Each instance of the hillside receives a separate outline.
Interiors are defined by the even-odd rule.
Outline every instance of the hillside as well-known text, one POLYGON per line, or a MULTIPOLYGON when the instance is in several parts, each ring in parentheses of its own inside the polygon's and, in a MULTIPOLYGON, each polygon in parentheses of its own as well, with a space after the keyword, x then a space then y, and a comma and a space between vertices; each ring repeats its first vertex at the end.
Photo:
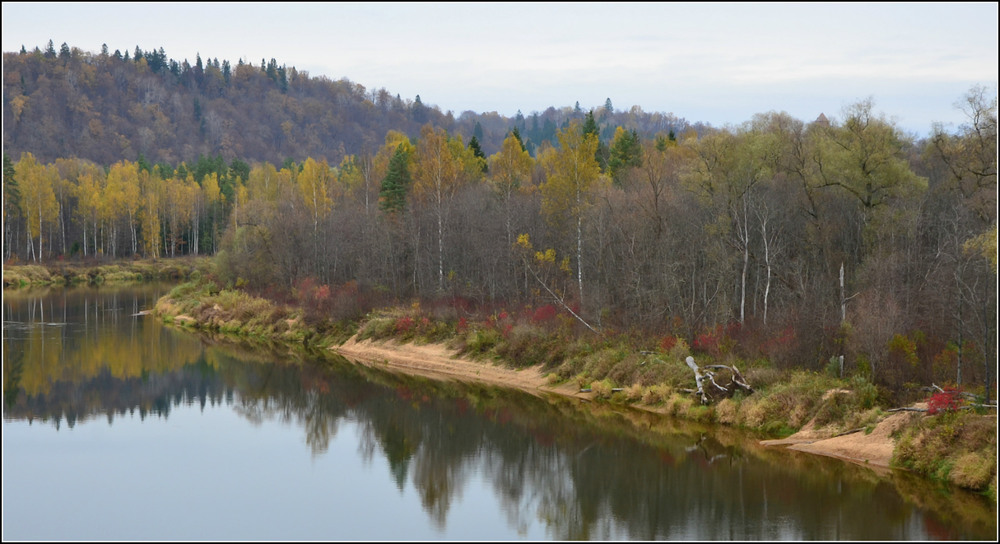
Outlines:
MULTIPOLYGON (((136 161, 140 156, 153 163, 192 163, 200 156, 221 156, 227 163, 236 158, 249 162, 265 161, 280 165, 287 157, 299 161, 309 157, 337 164, 343 156, 378 149, 390 129, 415 137, 427 122, 468 139, 475 135, 486 154, 495 153, 511 128, 518 127, 530 151, 546 140, 554 141, 555 133, 572 119, 583 119, 585 112, 578 107, 552 108, 510 118, 491 112, 444 112, 436 105, 425 105, 419 96, 403 98, 384 88, 368 89, 347 79, 332 80, 277 63, 275 59, 255 65, 197 57, 193 63, 167 58, 165 50, 88 53, 65 44, 57 51, 51 41, 44 50, 4 52, 4 151, 15 160, 26 150, 45 163, 61 157, 75 157, 106 165, 122 160, 136 161)), ((618 124, 634 129, 642 136, 687 130, 689 123, 670 114, 643 112, 637 105, 627 112, 615 112, 607 103, 596 115, 603 128, 602 138, 609 140, 618 124)))

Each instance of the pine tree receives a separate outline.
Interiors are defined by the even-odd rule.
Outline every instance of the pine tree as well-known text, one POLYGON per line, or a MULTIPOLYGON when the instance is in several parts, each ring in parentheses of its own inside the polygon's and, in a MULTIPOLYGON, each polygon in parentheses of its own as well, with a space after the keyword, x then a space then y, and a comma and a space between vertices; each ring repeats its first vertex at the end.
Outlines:
POLYGON ((403 145, 399 145, 389 162, 387 174, 382 182, 379 194, 379 208, 391 214, 402 212, 405 208, 407 191, 412 181, 408 166, 408 154, 403 145))
POLYGON ((515 126, 511 132, 511 134, 517 141, 523 151, 527 151, 527 148, 523 140, 517 127, 515 126))
POLYGON ((482 166, 482 172, 485 173, 487 172, 488 168, 486 161, 486 157, 484 153, 481 148, 479 141, 475 135, 469 141, 468 147, 473 153, 475 157, 483 159, 482 166))
POLYGON ((595 158, 600 166, 601 172, 607 171, 607 164, 609 152, 607 145, 600 140, 600 130, 595 120, 593 110, 589 110, 586 114, 582 129, 585 136, 592 134, 598 143, 597 149, 595 153, 595 158))

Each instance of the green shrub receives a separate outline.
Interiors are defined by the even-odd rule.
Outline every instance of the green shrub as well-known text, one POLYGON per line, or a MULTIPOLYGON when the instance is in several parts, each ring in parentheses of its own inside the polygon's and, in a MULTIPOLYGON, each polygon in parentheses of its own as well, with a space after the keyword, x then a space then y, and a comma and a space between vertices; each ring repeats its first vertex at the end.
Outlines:
POLYGON ((358 337, 362 340, 366 339, 379 340, 389 338, 395 334, 395 318, 387 317, 368 319, 358 333, 358 337))
POLYGON ((467 354, 475 356, 481 356, 486 354, 492 350, 502 339, 500 332, 494 329, 482 328, 478 328, 467 333, 466 337, 465 346, 461 349, 461 354, 467 354))

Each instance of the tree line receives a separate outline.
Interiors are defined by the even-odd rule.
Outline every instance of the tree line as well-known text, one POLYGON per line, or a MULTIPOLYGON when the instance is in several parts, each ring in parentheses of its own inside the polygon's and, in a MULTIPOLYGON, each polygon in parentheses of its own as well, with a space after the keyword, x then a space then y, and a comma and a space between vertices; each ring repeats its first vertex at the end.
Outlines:
POLYGON ((996 96, 977 86, 959 101, 969 121, 952 133, 939 126, 928 140, 911 141, 866 100, 846 108, 841 119, 798 120, 785 113, 763 113, 740 125, 718 129, 667 131, 650 138, 619 124, 607 140, 593 110, 572 121, 530 153, 517 125, 511 127, 496 152, 487 155, 473 139, 426 122, 415 137, 390 129, 377 149, 344 155, 336 164, 311 158, 278 164, 202 158, 193 166, 123 160, 104 167, 83 159, 59 159, 46 165, 27 152, 15 162, 5 158, 5 259, 42 261, 69 256, 112 257, 216 254, 221 281, 275 297, 309 285, 361 287, 337 291, 355 296, 461 301, 480 307, 559 305, 597 335, 630 330, 686 339, 695 350, 719 357, 765 358, 779 365, 819 368, 837 364, 842 372, 861 372, 893 388, 934 380, 990 386, 996 361, 996 96))
MULTIPOLYGON (((487 155, 496 152, 512 125, 518 127, 531 154, 545 141, 554 142, 556 131, 567 126, 570 120, 582 120, 586 112, 579 104, 509 117, 493 112, 444 112, 436 105, 424 103, 419 95, 407 99, 384 88, 368 89, 345 78, 336 81, 270 60, 231 62, 197 55, 193 62, 169 58, 164 49, 112 51, 105 45, 99 53, 88 53, 64 43, 58 49, 51 40, 46 47, 4 53, 4 149, 15 158, 26 150, 47 163, 63 157, 78 157, 106 165, 123 159, 175 164, 202 156, 280 164, 290 157, 299 162, 308 157, 335 163, 344 155, 376 151, 388 130, 397 130, 415 138, 424 124, 431 123, 448 131, 476 138, 487 155)), ((595 112, 607 140, 618 124, 634 127, 643 137, 669 131, 681 132, 689 127, 688 122, 671 114, 645 112, 637 105, 626 111, 616 111, 609 100, 595 112)))

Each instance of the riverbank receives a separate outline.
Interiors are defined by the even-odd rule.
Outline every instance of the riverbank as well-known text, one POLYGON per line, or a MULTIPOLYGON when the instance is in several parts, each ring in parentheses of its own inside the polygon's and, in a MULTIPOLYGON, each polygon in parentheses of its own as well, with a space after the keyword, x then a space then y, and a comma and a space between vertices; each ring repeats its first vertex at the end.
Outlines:
MULTIPOLYGON (((703 405, 691 391, 695 379, 683 360, 692 353, 682 339, 649 352, 630 337, 612 338, 574 334, 568 327, 569 320, 540 323, 499 312, 479 321, 441 317, 440 311, 418 307, 374 310, 352 320, 335 321, 296 306, 283 305, 208 282, 182 284, 158 302, 155 311, 165 322, 252 341, 284 345, 296 350, 332 351, 357 362, 446 380, 477 381, 541 393, 554 393, 599 403, 615 404, 699 422, 721 424, 757 433, 767 446, 788 447, 875 467, 901 468, 984 493, 996 501, 996 417, 961 410, 929 416, 925 413, 890 412, 876 387, 862 375, 841 379, 824 372, 772 368, 766 361, 736 362, 754 392, 732 391, 703 405)), ((697 354, 700 365, 718 364, 715 360, 697 354)))
POLYGON ((183 281, 196 278, 210 269, 212 265, 211 257, 185 257, 112 261, 104 262, 94 260, 68 261, 55 261, 39 264, 18 264, 6 263, 3 267, 3 289, 63 285, 114 284, 161 280, 183 281))
MULTIPOLYGON (((983 492, 996 503, 996 416, 977 416, 965 414, 927 415, 927 403, 919 402, 900 412, 882 412, 865 427, 841 433, 834 427, 822 425, 822 408, 795 433, 785 438, 760 440, 760 445, 826 456, 864 466, 880 472, 898 469, 910 470, 963 487, 983 492), (955 449, 966 449, 957 456, 955 449)), ((547 393, 596 402, 601 400, 593 389, 582 390, 574 384, 559 379, 557 375, 546 371, 543 364, 517 369, 499 364, 462 357, 459 351, 441 343, 424 344, 404 343, 392 340, 375 341, 368 339, 359 340, 356 334, 342 344, 331 346, 330 350, 354 362, 436 379, 478 383, 516 388, 534 394, 547 393)), ((676 399, 656 405, 631 403, 634 408, 665 415, 677 415, 676 399)), ((830 388, 822 397, 823 406, 828 406, 850 391, 830 388)), ((710 420, 718 419, 713 410, 710 420)))
MULTIPOLYGON (((520 370, 459 357, 458 351, 441 344, 403 344, 394 341, 376 342, 369 339, 361 340, 354 336, 342 345, 330 347, 332 351, 357 362, 434 378, 512 387, 532 393, 551 393, 592 401, 596 399, 593 391, 582 391, 572 384, 558 381, 551 373, 545 372, 542 364, 520 370)), ((816 429, 815 418, 799 431, 787 438, 760 441, 763 445, 790 449, 828 456, 875 467, 890 468, 896 444, 895 433, 911 419, 925 416, 912 412, 901 412, 887 416, 876 424, 869 434, 860 431, 837 437, 828 437, 828 433, 816 429)), ((669 411, 664 407, 636 405, 637 408, 666 415, 669 411)))

